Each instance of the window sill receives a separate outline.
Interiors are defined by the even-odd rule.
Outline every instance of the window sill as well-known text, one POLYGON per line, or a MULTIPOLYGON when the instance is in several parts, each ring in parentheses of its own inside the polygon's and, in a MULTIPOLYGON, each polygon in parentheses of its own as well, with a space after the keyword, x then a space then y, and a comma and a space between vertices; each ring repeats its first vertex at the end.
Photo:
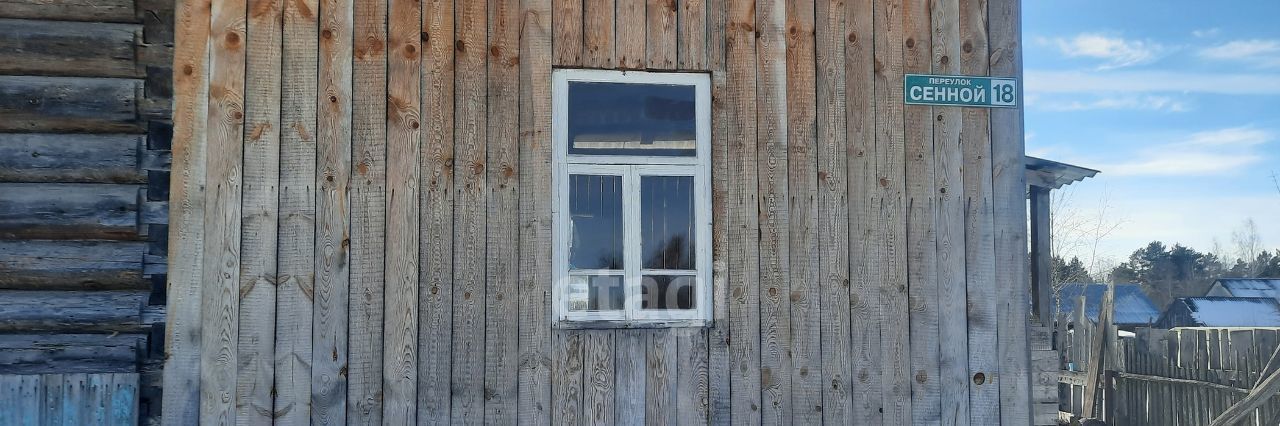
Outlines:
POLYGON ((554 323, 552 328, 569 330, 578 329, 653 329, 676 328, 708 328, 714 326, 713 322, 705 319, 682 319, 680 320, 633 320, 629 321, 611 320, 561 320, 554 323))

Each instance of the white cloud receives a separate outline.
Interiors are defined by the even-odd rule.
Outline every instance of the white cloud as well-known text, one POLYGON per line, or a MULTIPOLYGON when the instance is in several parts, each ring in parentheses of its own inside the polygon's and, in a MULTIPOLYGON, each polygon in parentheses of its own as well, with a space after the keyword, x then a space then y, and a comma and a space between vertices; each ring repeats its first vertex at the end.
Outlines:
POLYGON ((1265 157, 1255 148, 1274 139, 1274 135, 1269 132, 1248 127, 1237 127, 1193 133, 1180 140, 1156 145, 1141 151, 1127 160, 1110 164, 1099 164, 1098 168, 1113 176, 1202 176, 1231 174, 1246 166, 1261 162, 1265 157))
POLYGON ((1113 69, 1152 62, 1164 48, 1160 45, 1151 41, 1132 40, 1095 33, 1082 33, 1068 39, 1058 38, 1051 40, 1044 40, 1056 46, 1064 54, 1070 57, 1081 57, 1099 59, 1105 61, 1098 69, 1113 69))
POLYGON ((1280 75, 1263 73, 1243 74, 1171 72, 1165 71, 1116 71, 1108 72, 1028 70, 1025 74, 1027 95, 1042 95, 1046 93, 1087 93, 1092 94, 1101 92, 1122 93, 1149 92, 1199 93, 1242 95, 1280 95, 1280 75))
POLYGON ((1213 28, 1199 29, 1191 31, 1192 36, 1198 38, 1206 38, 1215 36, 1220 33, 1220 29, 1215 27, 1213 28))
MULTIPOLYGON (((1099 110, 1133 110, 1175 112, 1184 112, 1190 109, 1189 105, 1184 101, 1169 96, 1147 95, 1122 95, 1118 96, 1099 98, 1087 101, 1046 101, 1038 100, 1035 107, 1039 109, 1051 111, 1076 111, 1099 110)), ((1032 105, 1028 101, 1028 106, 1032 105)))
POLYGON ((1267 67, 1280 66, 1280 40, 1270 39, 1251 39, 1249 40, 1237 40, 1202 49, 1199 53, 1201 57, 1212 60, 1237 61, 1267 67))

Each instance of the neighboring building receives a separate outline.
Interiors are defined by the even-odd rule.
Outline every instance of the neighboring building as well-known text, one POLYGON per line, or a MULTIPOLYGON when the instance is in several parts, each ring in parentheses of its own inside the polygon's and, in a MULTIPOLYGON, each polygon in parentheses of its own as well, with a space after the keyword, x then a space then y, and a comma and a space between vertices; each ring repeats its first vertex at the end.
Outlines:
POLYGON ((1181 327, 1280 327, 1280 303, 1270 297, 1194 297, 1174 299, 1155 325, 1166 329, 1181 327))
MULTIPOLYGON (((1114 321, 1119 328, 1128 330, 1142 326, 1147 326, 1157 321, 1160 316, 1160 311, 1138 284, 1115 284, 1114 321)), ((1074 318, 1079 297, 1083 294, 1085 298, 1085 313, 1089 320, 1096 322, 1100 313, 1102 301, 1109 285, 1100 283, 1089 284, 1081 283, 1071 283, 1060 286, 1056 304, 1058 314, 1074 318)))
POLYGON ((1236 297, 1266 297, 1280 300, 1280 279, 1274 278, 1220 278, 1215 281, 1207 292, 1205 296, 1236 297))

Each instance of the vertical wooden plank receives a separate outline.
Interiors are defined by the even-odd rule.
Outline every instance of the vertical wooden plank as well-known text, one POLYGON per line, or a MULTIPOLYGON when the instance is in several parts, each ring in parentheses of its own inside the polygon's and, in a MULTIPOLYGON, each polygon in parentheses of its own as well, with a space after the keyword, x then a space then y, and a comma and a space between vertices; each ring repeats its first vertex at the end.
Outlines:
MULTIPOLYGON (((936 252, 938 280, 939 338, 939 378, 942 425, 965 425, 969 423, 969 390, 967 324, 967 310, 965 248, 965 207, 963 173, 963 147, 961 143, 962 108, 934 108, 933 126, 937 220, 936 252)), ((960 13, 958 0, 931 0, 930 7, 933 34, 932 41, 932 69, 935 74, 962 74, 961 65, 960 13)))
POLYGON ((547 196, 551 191, 551 130, 551 14, 550 0, 521 0, 520 68, 520 106, 519 110, 520 160, 518 171, 521 182, 519 204, 520 217, 519 332, 520 361, 518 411, 521 421, 530 424, 549 424, 551 420, 551 318, 550 301, 551 264, 549 256, 539 254, 551 253, 551 207, 547 196))
POLYGON ((162 381, 164 387, 162 421, 166 424, 190 424, 198 421, 200 392, 202 269, 204 232, 203 228, 206 161, 206 124, 209 70, 207 64, 208 35, 210 30, 210 0, 184 0, 177 3, 175 16, 174 89, 173 131, 170 194, 169 260, 166 304, 175 313, 167 317, 165 328, 165 362, 162 381))
MULTIPOLYGON (((995 240, 996 271, 994 284, 997 302, 997 348, 999 359, 999 385, 1001 394, 1001 425, 1028 424, 1031 420, 1029 343, 1027 334, 1029 317, 1029 266, 1027 262, 1027 219, 1025 193, 1026 189, 1022 100, 1019 92, 1018 108, 997 108, 990 113, 993 196, 995 240)), ((990 75, 1022 79, 1022 63, 1021 2, 1017 0, 991 0, 988 12, 990 25, 990 75)))
POLYGON ((850 301, 849 244, 849 193, 848 144, 846 138, 845 36, 846 32, 844 3, 840 0, 824 0, 815 3, 815 108, 817 190, 816 235, 819 261, 817 275, 820 318, 817 325, 819 329, 821 373, 817 382, 821 391, 821 415, 824 423, 833 424, 853 421, 852 402, 852 361, 853 349, 850 342, 850 301))
MULTIPOLYGON (((385 316, 385 300, 393 300, 388 293, 404 286, 385 272, 404 263, 404 249, 387 240, 386 233, 396 219, 403 220, 402 212, 392 210, 385 195, 388 184, 388 157, 388 147, 392 142, 387 138, 393 123, 388 122, 388 112, 396 108, 388 102, 388 57, 388 0, 357 1, 354 6, 352 75, 352 134, 350 188, 351 210, 350 236, 351 280, 349 312, 350 342, 348 360, 347 423, 369 425, 382 423, 385 397, 384 390, 384 338, 394 338, 394 330, 385 327, 393 319, 385 316)), ((402 7, 396 19, 413 18, 402 7)))
POLYGON ((450 416, 450 374, 452 370, 453 236, 454 181, 454 7, 454 0, 429 0, 423 3, 422 26, 421 93, 424 129, 421 133, 420 232, 419 287, 418 370, 417 420, 423 424, 448 424, 450 416))
POLYGON ((677 344, 671 329, 656 329, 641 331, 645 344, 645 369, 644 416, 645 423, 651 425, 677 425, 676 411, 677 361, 676 356, 677 344))
POLYGON ((554 0, 554 14, 552 18, 555 30, 552 44, 555 66, 582 66, 584 34, 584 0, 554 0))
POLYGON ((563 425, 578 424, 583 418, 583 360, 582 333, 578 331, 566 330, 559 330, 554 333, 554 383, 552 387, 553 415, 553 423, 563 425))
POLYGON ((259 424, 271 421, 273 405, 271 392, 274 385, 274 341, 276 313, 278 195, 280 156, 280 118, 282 2, 278 0, 252 0, 247 28, 247 45, 244 159, 241 263, 239 272, 241 284, 238 353, 239 364, 236 389, 237 424, 259 424))
POLYGON ((111 399, 107 423, 125 425, 138 424, 139 410, 138 406, 139 382, 139 373, 116 373, 109 375, 110 397, 111 399))
POLYGON ((675 330, 676 387, 674 408, 676 417, 676 424, 685 425, 708 424, 708 342, 705 329, 681 329, 675 330))
POLYGON ((874 75, 876 111, 875 153, 876 179, 879 185, 873 206, 877 244, 874 249, 880 251, 882 256, 874 265, 873 278, 880 288, 880 303, 883 314, 881 353, 882 399, 885 424, 905 424, 910 422, 911 403, 909 319, 911 315, 907 296, 906 220, 907 209, 904 203, 904 112, 902 104, 902 86, 904 34, 903 0, 890 0, 875 3, 874 20, 875 70, 874 75))
MULTIPOLYGON (((731 420, 732 405, 730 384, 731 370, 729 333, 731 324, 729 283, 732 272, 729 267, 727 242, 729 233, 728 225, 729 181, 723 178, 713 178, 712 183, 712 217, 721 219, 712 221, 713 278, 712 283, 712 327, 708 329, 708 421, 725 423, 731 420)), ((730 160, 729 153, 732 140, 727 137, 734 127, 728 120, 731 105, 727 103, 727 66, 725 54, 727 5, 729 0, 709 0, 708 15, 709 42, 708 47, 709 65, 712 71, 712 176, 727 177, 730 160)))
POLYGON ((453 423, 480 423, 483 419, 483 393, 485 357, 485 262, 487 211, 487 122, 486 52, 487 42, 487 3, 479 1, 465 1, 455 9, 455 125, 455 162, 458 166, 454 190, 454 275, 452 340, 451 419, 453 423))
MULTIPOLYGON (((63 398, 64 374, 47 374, 42 376, 41 380, 42 394, 41 419, 44 424, 55 425, 61 425, 68 422, 61 410, 63 398)), ((195 415, 199 415, 198 411, 195 415)))
POLYGON ((707 48, 708 29, 707 24, 707 0, 685 0, 676 2, 678 9, 678 28, 677 32, 678 44, 678 68, 684 70, 703 70, 708 69, 707 48))
POLYGON ((1028 186, 1028 195, 1030 207, 1030 236, 1031 240, 1030 249, 1031 287, 1032 313, 1040 324, 1045 324, 1051 309, 1050 297, 1052 282, 1051 260, 1052 256, 1050 206, 1050 189, 1038 186, 1028 186))
POLYGON ((583 67, 607 69, 613 68, 615 63, 614 58, 615 0, 588 0, 583 2, 583 52, 582 63, 583 67))
POLYGON ((518 0, 490 0, 489 12, 488 71, 488 127, 487 192, 489 197, 487 239, 486 281, 484 395, 485 413, 484 422, 488 424, 513 424, 517 422, 516 412, 517 408, 518 328, 510 326, 518 321, 518 283, 519 252, 512 242, 518 240, 519 181, 517 168, 519 159, 518 128, 510 125, 518 119, 519 96, 518 77, 518 32, 519 27, 518 0))
MULTIPOLYGON (((615 378, 614 407, 615 415, 614 424, 623 425, 646 424, 646 371, 648 347, 649 342, 642 330, 617 330, 615 334, 615 378)), ((560 407, 557 403, 557 417, 556 424, 570 424, 560 420, 560 407)), ((573 389, 562 390, 557 386, 555 392, 558 396, 573 389)), ((571 374, 571 370, 568 371, 557 369, 557 377, 561 374, 571 374)), ((557 340, 557 347, 562 344, 557 340)), ((564 357, 557 357, 558 361, 564 357)))
POLYGON ((616 11, 614 41, 616 66, 621 69, 640 69, 646 67, 646 0, 615 0, 616 11))
POLYGON ((676 0, 647 0, 646 11, 646 24, 645 33, 647 39, 645 45, 646 66, 650 69, 672 69, 676 67, 678 58, 677 15, 677 9, 676 0))
POLYGON ((785 0, 758 0, 756 6, 756 89, 758 156, 756 166, 759 177, 759 245, 760 367, 762 424, 781 424, 791 417, 791 371, 786 352, 790 349, 791 341, 789 281, 789 201, 787 168, 788 162, 788 120, 785 21, 785 0))
POLYGON ((819 252, 818 204, 816 110, 815 6, 812 0, 788 0, 785 5, 785 78, 787 161, 788 241, 789 267, 787 299, 790 303, 790 344, 787 350, 790 359, 791 415, 784 421, 806 424, 822 423, 821 317, 819 263, 824 256, 819 252))
POLYGON ((850 222, 849 235, 850 242, 849 263, 852 282, 850 290, 850 327, 852 336, 854 375, 857 381, 852 383, 852 423, 857 424, 881 424, 883 417, 881 394, 881 366, 884 362, 880 353, 883 323, 882 307, 879 299, 880 283, 875 275, 884 254, 878 247, 875 206, 879 186, 875 158, 876 118, 879 108, 875 100, 873 73, 877 66, 874 56, 874 11, 872 1, 851 1, 846 3, 845 52, 845 74, 848 154, 850 222))
POLYGON ((583 388, 583 423, 594 425, 608 425, 614 423, 614 395, 617 389, 614 385, 615 377, 615 350, 613 330, 593 330, 585 333, 583 339, 583 367, 584 371, 583 388))
POLYGON ((7 375, 0 375, 0 424, 19 426, 36 426, 42 424, 42 417, 43 394, 42 375, 7 375))
MULTIPOLYGON (((912 423, 922 425, 941 423, 939 291, 937 258, 936 191, 935 184, 934 107, 909 105, 904 107, 906 226, 906 268, 907 272, 910 340, 911 410, 912 423)), ((903 5, 903 72, 928 74, 932 70, 931 17, 928 0, 906 0, 903 5)))
POLYGON ((385 232, 385 286, 383 304, 384 308, 382 378, 383 424, 416 424, 419 359, 419 279, 421 248, 421 205, 422 123, 421 106, 423 101, 422 76, 423 5, 417 0, 391 0, 388 5, 386 47, 387 70, 384 121, 386 135, 385 160, 386 171, 385 210, 387 218, 385 232))
POLYGON ((353 9, 352 0, 322 0, 320 8, 320 26, 317 125, 317 173, 315 265, 316 280, 313 318, 312 391, 312 424, 338 424, 346 421, 348 337, 350 272, 350 206, 351 132, 353 9))
POLYGON ((204 227, 207 232, 203 247, 204 251, 203 285, 207 291, 202 293, 201 389, 200 422, 206 424, 230 424, 235 422, 235 400, 226 396, 234 395, 236 386, 238 317, 240 281, 241 187, 243 180, 244 101, 246 53, 245 46, 246 3, 242 0, 215 3, 212 7, 209 40, 210 55, 209 64, 210 72, 207 123, 208 136, 204 227))
POLYGON ((729 355, 732 422, 738 424, 758 424, 760 420, 762 378, 760 372, 761 349, 758 337, 761 331, 760 308, 759 221, 757 191, 758 187, 757 174, 756 60, 755 7, 754 0, 730 0, 725 33, 726 41, 726 83, 723 92, 726 128, 724 141, 728 144, 728 163, 722 179, 727 181, 724 221, 728 230, 726 246, 729 297, 729 336, 744 336, 730 340, 729 355))
POLYGON ((315 0, 284 1, 283 32, 281 110, 281 159, 277 297, 276 307, 275 392, 273 415, 278 425, 305 425, 310 423, 314 282, 316 171, 317 80, 318 6, 315 0))
MULTIPOLYGON (((967 108, 962 111, 961 127, 963 199, 965 204, 965 256, 968 308, 968 340, 970 411, 970 425, 991 425, 999 422, 1000 389, 995 376, 999 369, 997 354, 995 298, 993 283, 995 278, 994 235, 989 111, 981 108, 967 108)), ((959 0, 959 21, 961 42, 960 67, 964 75, 986 75, 989 71, 987 39, 987 0, 959 0)), ((1077 321, 1077 334, 1085 327, 1077 321)))

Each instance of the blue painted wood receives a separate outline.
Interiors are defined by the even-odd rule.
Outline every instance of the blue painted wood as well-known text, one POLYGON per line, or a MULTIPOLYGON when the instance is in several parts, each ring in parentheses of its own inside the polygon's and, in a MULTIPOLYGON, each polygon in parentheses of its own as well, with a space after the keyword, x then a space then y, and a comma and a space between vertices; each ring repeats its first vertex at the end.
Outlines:
POLYGON ((77 373, 72 374, 16 375, 0 375, 0 425, 32 426, 49 425, 134 425, 138 423, 138 401, 139 375, 135 373, 77 373))

